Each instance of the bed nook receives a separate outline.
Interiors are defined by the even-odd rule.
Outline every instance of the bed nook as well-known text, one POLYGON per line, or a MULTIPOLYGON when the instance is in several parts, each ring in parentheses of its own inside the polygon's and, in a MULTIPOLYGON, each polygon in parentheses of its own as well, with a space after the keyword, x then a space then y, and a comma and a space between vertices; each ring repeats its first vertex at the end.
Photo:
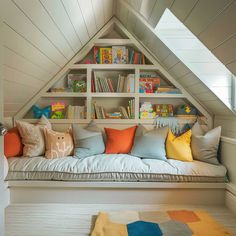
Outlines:
MULTIPOLYGON (((212 91, 222 82, 217 81, 217 85, 212 87, 210 71, 208 81, 204 72, 195 73, 194 68, 197 58, 196 51, 184 56, 181 48, 175 50, 174 34, 178 34, 176 27, 189 39, 193 37, 185 29, 174 24, 170 15, 168 19, 172 22, 172 34, 167 27, 166 19, 160 21, 159 28, 154 28, 128 3, 129 1, 116 1, 121 9, 79 49, 46 83, 39 87, 37 92, 20 107, 11 117, 5 118, 4 123, 0 128, 4 141, 4 158, 5 176, 4 185, 8 206, 42 206, 88 206, 93 205, 98 211, 103 211, 102 206, 129 206, 134 210, 140 210, 142 206, 154 207, 165 205, 222 207, 229 209, 236 214, 236 186, 235 163, 236 139, 234 126, 235 122, 235 111, 226 103, 230 100, 225 98, 216 105, 217 92, 212 91), (121 11, 125 10, 134 18, 138 18, 137 23, 151 38, 142 39, 141 33, 133 32, 125 22, 121 11), (162 49, 151 48, 151 40, 154 35, 162 49), (183 60, 187 58, 193 59, 190 66, 183 60), (203 98, 209 89, 209 100, 203 98), (165 51, 168 52, 164 59, 160 59, 165 51)), ((105 226, 99 226, 110 217, 110 222, 121 218, 118 212, 111 216, 99 214, 94 229, 94 235, 101 235, 95 231, 105 226)), ((64 6, 69 18, 73 12, 67 9, 70 4, 66 2, 64 6)), ((134 223, 136 219, 129 211, 127 219, 134 223)), ((206 57, 211 59, 214 63, 218 63, 214 57, 206 57)), ((231 72, 231 82, 236 79, 231 72)), ((132 235, 127 225, 128 235, 132 235)), ((142 221, 141 212, 138 220, 142 221)), ((7 236, 15 235, 8 232, 7 236)), ((163 232, 164 226, 159 228, 163 232)), ((197 44, 202 51, 202 46, 197 44)))

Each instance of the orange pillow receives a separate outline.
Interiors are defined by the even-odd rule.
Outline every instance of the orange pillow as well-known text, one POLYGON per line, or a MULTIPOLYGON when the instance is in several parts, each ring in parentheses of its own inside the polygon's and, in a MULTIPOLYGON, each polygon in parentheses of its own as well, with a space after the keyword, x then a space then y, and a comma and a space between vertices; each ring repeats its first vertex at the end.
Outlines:
POLYGON ((136 126, 121 130, 113 129, 109 128, 105 128, 106 136, 107 136, 106 149, 105 153, 108 154, 128 153, 130 152, 133 144, 135 133, 137 126, 136 126))
POLYGON ((20 135, 17 128, 16 127, 11 129, 10 129, 4 137, 4 154, 7 158, 9 157, 13 157, 22 156, 23 152, 23 144, 22 144, 20 135))

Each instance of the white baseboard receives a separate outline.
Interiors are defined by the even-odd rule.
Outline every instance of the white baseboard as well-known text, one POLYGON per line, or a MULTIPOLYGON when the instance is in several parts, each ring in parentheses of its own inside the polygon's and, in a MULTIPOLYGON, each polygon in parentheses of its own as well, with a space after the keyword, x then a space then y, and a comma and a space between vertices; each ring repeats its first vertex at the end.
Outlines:
POLYGON ((226 185, 225 200, 225 204, 227 208, 231 211, 236 214, 236 185, 234 184, 228 184, 226 185))

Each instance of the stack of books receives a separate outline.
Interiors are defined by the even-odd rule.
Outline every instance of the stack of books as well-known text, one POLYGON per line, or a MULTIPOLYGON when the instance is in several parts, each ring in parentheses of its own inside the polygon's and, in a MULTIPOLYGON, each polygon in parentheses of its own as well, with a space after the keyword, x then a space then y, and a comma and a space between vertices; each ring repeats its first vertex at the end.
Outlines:
POLYGON ((98 119, 106 119, 105 111, 103 107, 104 106, 99 106, 95 103, 97 102, 93 102, 93 106, 94 112, 95 117, 93 118, 98 119))
POLYGON ((93 49, 93 62, 96 64, 129 64, 146 64, 144 54, 133 49, 127 50, 129 49, 124 46, 120 46, 104 47, 99 47, 95 46, 93 49))
POLYGON ((116 92, 123 92, 130 93, 134 93, 135 88, 134 85, 135 79, 135 75, 133 74, 129 74, 126 76, 119 75, 118 79, 116 92))
POLYGON ((129 64, 145 64, 145 57, 143 53, 135 51, 136 50, 131 50, 129 57, 129 64))
POLYGON ((134 119, 135 117, 135 112, 134 105, 135 107, 134 99, 132 99, 128 101, 128 105, 126 109, 124 106, 120 106, 119 109, 119 111, 111 112, 106 112, 103 106, 98 106, 96 103, 96 101, 93 102, 93 110, 94 108, 93 114, 94 114, 93 118, 96 119, 134 119))
POLYGON ((156 93, 161 84, 161 79, 160 77, 155 75, 150 75, 142 74, 140 75, 139 84, 139 92, 142 93, 156 93))
POLYGON ((67 119, 84 119, 85 117, 85 106, 75 106, 69 105, 67 108, 67 119))
POLYGON ((157 88, 157 93, 174 94, 181 94, 181 91, 179 89, 172 86, 162 86, 157 88))
POLYGON ((92 80, 92 92, 124 92, 133 93, 135 90, 135 75, 133 74, 123 75, 119 75, 117 79, 113 79, 102 77, 97 76, 95 71, 94 73, 94 77, 92 80), (117 84, 114 83, 116 82, 117 84))

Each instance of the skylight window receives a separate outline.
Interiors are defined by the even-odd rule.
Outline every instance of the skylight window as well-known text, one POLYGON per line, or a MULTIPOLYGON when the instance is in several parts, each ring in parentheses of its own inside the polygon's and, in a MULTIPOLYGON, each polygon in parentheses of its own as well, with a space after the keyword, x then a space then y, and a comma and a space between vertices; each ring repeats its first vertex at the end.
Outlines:
POLYGON ((155 29, 155 33, 160 39, 181 61, 208 87, 229 107, 232 107, 231 87, 232 89, 232 74, 211 52, 180 20, 167 8, 157 25, 155 29))

